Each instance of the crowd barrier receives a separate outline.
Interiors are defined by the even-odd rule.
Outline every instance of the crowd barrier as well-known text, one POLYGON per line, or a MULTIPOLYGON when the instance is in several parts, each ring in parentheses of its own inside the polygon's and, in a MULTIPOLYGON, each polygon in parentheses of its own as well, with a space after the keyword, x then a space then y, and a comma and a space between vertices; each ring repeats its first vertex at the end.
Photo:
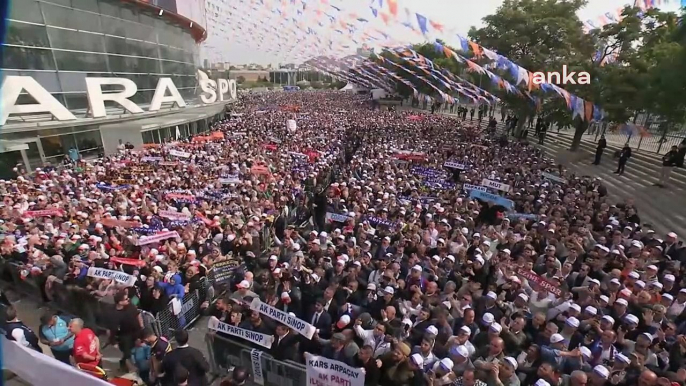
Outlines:
MULTIPOLYGON (((252 346, 247 342, 223 337, 212 334, 206 334, 206 340, 208 349, 211 372, 216 376, 225 376, 227 368, 241 366, 247 369, 253 374, 253 351, 257 352, 261 351, 252 346)), ((306 369, 304 365, 293 361, 280 361, 275 359, 266 352, 262 352, 259 362, 262 371, 263 381, 263 386, 301 386, 306 384, 306 369)))
MULTIPOLYGON (((105 297, 101 298, 93 295, 86 289, 72 285, 67 285, 60 279, 51 280, 49 291, 44 290, 47 279, 44 275, 33 275, 20 265, 13 263, 0 264, 2 268, 1 277, 17 291, 40 302, 46 301, 50 307, 60 312, 83 319, 85 324, 90 327, 102 330, 116 330, 116 326, 110 325, 115 308, 112 297, 105 297)), ((206 278, 202 278, 198 289, 186 294, 181 302, 180 312, 176 313, 171 303, 156 315, 141 309, 140 311, 145 327, 150 328, 159 336, 171 338, 175 330, 187 328, 201 316, 204 302, 212 302, 215 298, 215 292, 211 282, 206 278)))

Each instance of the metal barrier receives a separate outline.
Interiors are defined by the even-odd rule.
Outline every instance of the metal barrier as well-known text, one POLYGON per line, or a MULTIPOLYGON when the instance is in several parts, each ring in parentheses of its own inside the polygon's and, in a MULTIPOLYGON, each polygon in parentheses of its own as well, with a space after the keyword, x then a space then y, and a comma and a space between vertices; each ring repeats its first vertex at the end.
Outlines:
MULTIPOLYGON (((252 347, 248 342, 227 338, 221 336, 208 334, 206 337, 207 347, 210 354, 209 360, 212 373, 217 376, 224 376, 228 367, 234 367, 241 366, 249 370, 251 374, 253 365, 251 352, 256 347, 252 347)), ((264 381, 264 386, 300 386, 306 384, 306 369, 304 365, 290 361, 280 361, 275 359, 264 351, 261 356, 261 364, 264 381)))
MULTIPOLYGON (((31 271, 18 264, 12 263, 3 263, 0 273, 0 277, 9 283, 16 290, 41 302, 47 301, 50 307, 68 315, 81 318, 88 327, 101 329, 116 330, 117 326, 112 325, 112 315, 116 310, 111 298, 101 298, 94 296, 87 290, 78 286, 65 284, 61 279, 50 280, 49 290, 46 286, 47 278, 42 275, 32 275, 31 271)), ((171 338, 175 330, 187 328, 202 316, 202 305, 205 301, 210 302, 214 300, 216 292, 211 282, 206 278, 202 278, 198 289, 185 294, 181 307, 181 311, 177 316, 173 311, 171 302, 167 307, 155 316, 145 310, 139 310, 143 319, 144 326, 152 329, 156 335, 171 338)))

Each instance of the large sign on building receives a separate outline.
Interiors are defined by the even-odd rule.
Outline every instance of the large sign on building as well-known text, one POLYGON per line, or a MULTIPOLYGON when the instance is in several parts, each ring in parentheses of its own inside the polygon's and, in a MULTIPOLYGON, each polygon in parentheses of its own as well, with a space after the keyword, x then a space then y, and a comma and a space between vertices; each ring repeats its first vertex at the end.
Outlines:
MULTIPOLYGON (((63 105, 31 76, 7 76, 1 88, 0 101, 0 125, 4 125, 9 117, 14 114, 25 114, 50 113, 57 121, 67 121, 77 119, 75 115, 63 105), (28 104, 17 104, 18 98, 23 91, 32 97, 36 103, 28 104)), ((138 92, 137 86, 132 80, 125 78, 111 78, 89 77, 85 79, 90 118, 107 118, 107 112, 105 102, 112 102, 118 105, 131 114, 139 114, 145 111, 130 99, 138 92), (107 86, 108 91, 113 86, 119 87, 119 91, 103 93, 103 86, 107 86)), ((225 79, 211 80, 205 74, 200 72, 198 82, 202 92, 199 99, 204 103, 208 104, 237 98, 235 80, 225 79)), ((187 105, 171 78, 160 78, 147 111, 159 111, 164 103, 171 103, 181 108, 187 105)))

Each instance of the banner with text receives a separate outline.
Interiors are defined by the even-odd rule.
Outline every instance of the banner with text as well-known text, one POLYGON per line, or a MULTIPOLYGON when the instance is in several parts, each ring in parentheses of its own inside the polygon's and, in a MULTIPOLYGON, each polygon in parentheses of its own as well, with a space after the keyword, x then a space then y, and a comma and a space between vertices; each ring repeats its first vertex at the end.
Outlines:
POLYGON ((272 345, 274 338, 272 335, 263 334, 258 332, 248 330, 225 323, 222 322, 217 318, 213 316, 208 320, 208 329, 228 334, 229 335, 240 338, 260 346, 270 349, 272 345))
POLYGON ((505 192, 509 192, 510 188, 510 185, 506 184, 500 182, 487 179, 483 179, 482 181, 482 185, 486 187, 505 192))
POLYGON ((113 280, 121 284, 128 286, 133 286, 137 281, 136 277, 125 273, 124 272, 94 267, 89 267, 87 274, 90 277, 113 280))
POLYGON ((314 326, 296 317, 290 315, 286 312, 282 311, 262 302, 258 299, 254 299, 250 305, 251 310, 260 312, 262 314, 282 323, 283 324, 293 329, 302 335, 311 340, 316 330, 314 326))
POLYGON ((322 356, 313 355, 309 353, 305 353, 306 363, 306 375, 307 379, 306 384, 310 386, 364 386, 365 382, 365 373, 360 369, 351 367, 341 362, 326 358, 322 356))

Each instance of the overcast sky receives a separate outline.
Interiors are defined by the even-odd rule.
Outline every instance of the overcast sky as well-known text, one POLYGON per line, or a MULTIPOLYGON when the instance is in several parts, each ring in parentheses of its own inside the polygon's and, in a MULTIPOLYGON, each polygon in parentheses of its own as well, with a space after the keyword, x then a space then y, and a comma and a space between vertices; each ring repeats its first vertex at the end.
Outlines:
MULTIPOLYGON (((207 0, 205 22, 209 36, 201 50, 201 58, 215 62, 220 61, 238 64, 256 63, 260 64, 298 62, 313 51, 306 45, 319 46, 327 54, 336 55, 346 51, 353 54, 358 45, 351 40, 365 40, 348 33, 336 33, 337 23, 332 27, 327 16, 314 17, 317 7, 337 19, 350 18, 350 13, 369 21, 358 23, 358 34, 363 28, 381 30, 397 43, 415 43, 428 40, 395 21, 385 25, 380 18, 373 15, 372 7, 379 12, 389 12, 387 0, 308 0, 304 13, 297 14, 297 10, 302 9, 303 0, 295 0, 293 5, 290 0, 207 0), (296 36, 304 36, 294 31, 306 31, 309 26, 313 33, 307 37, 309 43, 294 45, 296 36), (281 15, 271 12, 272 9, 285 9, 289 19, 285 22, 281 15), (333 49, 323 46, 322 41, 334 40, 333 49), (297 27, 290 17, 294 17, 300 22, 297 27), (323 28, 317 22, 322 20, 323 28)), ((483 17, 493 13, 502 4, 502 0, 397 0, 399 21, 405 20, 405 7, 411 12, 413 25, 417 25, 415 13, 419 13, 431 20, 444 25, 444 30, 466 35, 471 26, 481 26, 483 17)), ((608 12, 616 13, 617 9, 629 4, 629 0, 589 0, 587 6, 578 13, 582 21, 590 20, 595 23, 599 23, 602 15, 608 12)), ((680 0, 652 0, 663 10, 678 11, 680 0)), ((449 42, 456 39, 452 35, 446 36, 431 35, 430 39, 440 37, 449 42)))

